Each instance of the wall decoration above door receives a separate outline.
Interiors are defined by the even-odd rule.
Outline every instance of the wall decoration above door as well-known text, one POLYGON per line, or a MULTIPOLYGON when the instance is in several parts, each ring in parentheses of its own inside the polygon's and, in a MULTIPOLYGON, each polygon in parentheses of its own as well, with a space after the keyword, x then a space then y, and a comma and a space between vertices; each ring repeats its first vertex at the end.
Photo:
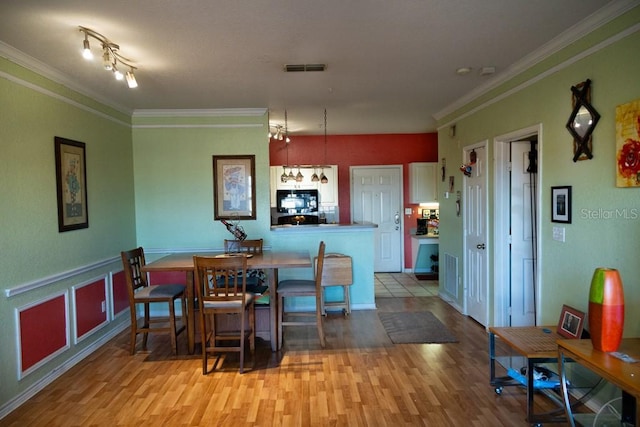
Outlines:
POLYGON ((572 105, 573 109, 568 121, 566 127, 573 137, 574 153, 573 161, 591 159, 593 158, 592 134, 599 120, 600 115, 591 104, 591 82, 590 79, 571 87, 572 95, 572 105))
POLYGON ((619 187, 640 187, 640 99, 626 104, 616 107, 616 186, 619 187))

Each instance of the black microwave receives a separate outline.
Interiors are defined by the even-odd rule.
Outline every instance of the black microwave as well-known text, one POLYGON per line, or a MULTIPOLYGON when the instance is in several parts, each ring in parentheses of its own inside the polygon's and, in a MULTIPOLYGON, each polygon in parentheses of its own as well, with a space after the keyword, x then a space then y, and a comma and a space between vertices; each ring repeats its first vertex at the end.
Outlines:
POLYGON ((277 190, 276 195, 277 211, 280 213, 309 213, 318 211, 318 190, 306 190, 296 189, 294 190, 277 190))

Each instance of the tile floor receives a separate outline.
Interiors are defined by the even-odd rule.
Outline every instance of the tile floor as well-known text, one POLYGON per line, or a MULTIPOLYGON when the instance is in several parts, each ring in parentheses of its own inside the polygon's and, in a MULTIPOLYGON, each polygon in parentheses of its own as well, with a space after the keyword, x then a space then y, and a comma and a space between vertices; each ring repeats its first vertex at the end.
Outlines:
POLYGON ((438 296, 438 280, 418 280, 414 274, 410 273, 375 273, 375 297, 405 297, 438 296))

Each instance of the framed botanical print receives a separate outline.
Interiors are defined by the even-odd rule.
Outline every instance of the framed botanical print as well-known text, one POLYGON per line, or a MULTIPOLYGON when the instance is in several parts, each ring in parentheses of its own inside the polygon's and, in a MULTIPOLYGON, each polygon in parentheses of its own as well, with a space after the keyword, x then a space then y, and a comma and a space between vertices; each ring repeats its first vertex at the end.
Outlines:
POLYGON ((255 182, 255 155, 229 155, 217 156, 213 155, 214 220, 227 219, 256 219, 255 182))
POLYGON ((59 233, 77 229, 88 228, 87 186, 86 173, 85 143, 71 140, 60 137, 55 137, 55 155, 58 210, 58 219, 59 233))

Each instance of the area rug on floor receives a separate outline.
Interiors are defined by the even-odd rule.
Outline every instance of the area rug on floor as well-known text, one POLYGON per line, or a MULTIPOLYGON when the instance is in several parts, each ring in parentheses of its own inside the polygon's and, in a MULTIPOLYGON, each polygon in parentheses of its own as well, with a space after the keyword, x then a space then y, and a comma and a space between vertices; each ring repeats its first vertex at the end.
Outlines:
POLYGON ((423 312, 380 313, 377 313, 391 341, 396 344, 409 343, 448 343, 457 342, 456 337, 429 311, 423 312))

